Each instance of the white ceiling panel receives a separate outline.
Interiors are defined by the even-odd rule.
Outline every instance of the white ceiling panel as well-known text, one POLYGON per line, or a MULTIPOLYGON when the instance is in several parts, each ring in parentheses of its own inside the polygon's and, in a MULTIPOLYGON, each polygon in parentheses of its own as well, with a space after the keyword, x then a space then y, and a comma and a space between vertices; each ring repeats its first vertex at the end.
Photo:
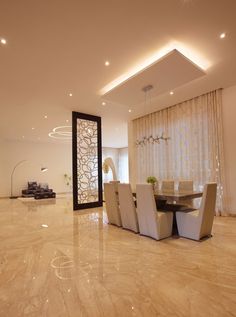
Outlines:
POLYGON ((145 95, 143 88, 149 85, 153 86, 151 93, 152 98, 156 97, 164 93, 169 92, 181 86, 205 75, 204 71, 178 51, 179 50, 174 49, 150 66, 109 91, 103 97, 105 100, 130 106, 137 105, 144 101, 145 95))

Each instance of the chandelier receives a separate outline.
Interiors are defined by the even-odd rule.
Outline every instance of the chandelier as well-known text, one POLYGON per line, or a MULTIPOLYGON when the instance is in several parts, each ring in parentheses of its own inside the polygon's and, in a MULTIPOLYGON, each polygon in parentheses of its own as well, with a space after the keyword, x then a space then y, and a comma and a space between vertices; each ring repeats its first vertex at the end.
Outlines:
POLYGON ((154 137, 151 135, 147 137, 146 136, 139 140, 136 140, 135 144, 138 146, 143 146, 149 144, 156 144, 154 143, 160 144, 160 141, 165 141, 167 144, 167 141, 171 138, 169 137, 165 137, 163 132, 160 136, 156 135, 158 136, 154 137))

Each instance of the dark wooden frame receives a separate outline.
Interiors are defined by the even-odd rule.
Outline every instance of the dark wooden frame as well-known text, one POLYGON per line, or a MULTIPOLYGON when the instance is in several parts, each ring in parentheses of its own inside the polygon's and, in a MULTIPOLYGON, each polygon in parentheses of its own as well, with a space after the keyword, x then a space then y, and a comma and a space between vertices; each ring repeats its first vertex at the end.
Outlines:
POLYGON ((72 149, 73 183, 73 209, 78 210, 90 208, 99 207, 103 205, 102 192, 102 140, 101 121, 101 117, 73 111, 72 114, 72 149), (94 202, 79 204, 78 201, 78 185, 77 164, 77 119, 82 119, 97 122, 97 129, 98 129, 97 133, 98 137, 97 136, 98 156, 98 201, 94 202))

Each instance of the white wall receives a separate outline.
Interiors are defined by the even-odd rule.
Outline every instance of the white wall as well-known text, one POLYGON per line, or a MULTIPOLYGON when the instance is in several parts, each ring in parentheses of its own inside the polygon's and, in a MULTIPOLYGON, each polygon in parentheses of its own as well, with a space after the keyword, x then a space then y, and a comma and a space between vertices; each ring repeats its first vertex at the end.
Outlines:
POLYGON ((229 213, 236 214, 236 193, 235 195, 236 187, 236 86, 234 86, 223 90, 223 118, 224 140, 225 164, 226 174, 226 178, 228 194, 229 209, 229 213))
MULTIPOLYGON (((14 190, 13 195, 20 195, 22 189, 27 187, 27 181, 47 182, 52 189, 57 193, 71 192, 71 188, 67 186, 64 178, 64 174, 72 175, 72 154, 71 143, 66 144, 62 143, 37 143, 24 141, 20 142, 14 141, 6 141, 0 140, 0 197, 6 197, 10 196, 11 187, 10 183, 12 170, 16 163, 22 160, 27 160, 16 169, 14 175, 14 190), (41 167, 47 167, 48 171, 44 173, 41 172, 41 167)), ((102 150, 103 161, 106 157, 110 157, 113 159, 119 180, 119 168, 122 173, 119 157, 122 153, 122 161, 126 150, 128 149, 104 148, 102 150)), ((104 181, 112 180, 112 175, 104 175, 104 181)))
POLYGON ((118 173, 119 177, 118 178, 121 182, 128 183, 129 181, 129 166, 128 153, 128 149, 127 147, 125 148, 120 148, 118 154, 119 154, 118 165, 118 173))
MULTIPOLYGON (((122 182, 128 183, 129 182, 128 159, 128 147, 124 148, 114 148, 104 147, 102 150, 102 161, 104 161, 107 157, 111 157, 114 163, 118 180, 122 182)), ((103 182, 107 182, 113 179, 112 173, 110 170, 108 174, 103 173, 103 182)))
POLYGON ((71 144, 36 143, 32 142, 0 141, 0 197, 6 197, 10 195, 10 181, 12 169, 16 163, 22 160, 26 160, 28 161, 23 163, 15 170, 14 179, 14 195, 19 195, 22 189, 26 187, 28 181, 47 182, 51 188, 53 188, 56 193, 65 192, 69 192, 70 188, 65 184, 64 175, 66 173, 71 175, 72 161, 71 144), (48 171, 44 173, 41 172, 41 167, 47 167, 48 171))

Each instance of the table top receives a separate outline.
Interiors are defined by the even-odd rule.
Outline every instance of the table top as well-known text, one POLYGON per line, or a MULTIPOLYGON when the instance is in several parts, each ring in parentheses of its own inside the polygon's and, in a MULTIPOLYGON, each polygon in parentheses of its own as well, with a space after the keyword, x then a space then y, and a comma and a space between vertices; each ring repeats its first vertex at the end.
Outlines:
POLYGON ((159 191, 155 191, 154 194, 157 199, 167 199, 165 200, 171 199, 176 201, 183 200, 187 200, 202 197, 203 193, 204 192, 194 191, 165 191, 157 190, 159 191))

